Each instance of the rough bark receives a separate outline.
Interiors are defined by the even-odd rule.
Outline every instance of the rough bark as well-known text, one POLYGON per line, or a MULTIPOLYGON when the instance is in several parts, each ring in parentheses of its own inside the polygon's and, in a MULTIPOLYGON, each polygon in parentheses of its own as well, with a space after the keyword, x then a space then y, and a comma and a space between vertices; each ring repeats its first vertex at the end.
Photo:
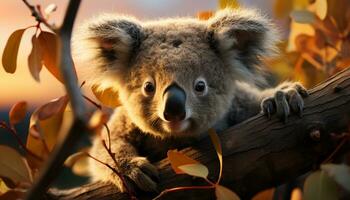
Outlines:
MULTIPOLYGON (((219 134, 222 143, 224 160, 223 177, 221 183, 235 191, 244 199, 250 198, 258 192, 266 188, 272 187, 297 177, 311 170, 320 161, 330 154, 334 149, 334 141, 330 139, 330 134, 346 131, 350 123, 350 67, 319 85, 309 91, 310 96, 305 99, 305 108, 303 116, 290 116, 287 123, 283 123, 273 116, 270 120, 260 114, 219 134)), ((51 198, 56 199, 128 199, 127 195, 119 191, 111 185, 106 183, 91 183, 75 189, 66 191, 51 191, 51 198)), ((182 152, 208 166, 210 172, 209 179, 216 180, 219 168, 219 163, 214 149, 209 139, 207 138, 194 147, 182 150, 182 152)), ((172 171, 167 158, 155 164, 160 172, 159 190, 180 186, 204 184, 202 180, 192 178, 186 175, 177 175, 172 171)), ((184 199, 212 199, 214 194, 212 190, 198 191, 181 191, 165 195, 163 199, 171 199, 184 197, 184 199)), ((150 199, 155 195, 138 193, 139 199, 150 199)))

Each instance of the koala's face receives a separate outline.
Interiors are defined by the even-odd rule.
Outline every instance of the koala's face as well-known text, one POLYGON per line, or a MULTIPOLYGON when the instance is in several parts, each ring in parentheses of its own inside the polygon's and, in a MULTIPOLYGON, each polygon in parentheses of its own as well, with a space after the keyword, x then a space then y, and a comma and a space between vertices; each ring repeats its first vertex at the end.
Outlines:
POLYGON ((259 80, 259 76, 255 73, 261 56, 271 51, 269 46, 272 41, 267 41, 272 33, 268 31, 269 22, 249 11, 233 12, 226 10, 218 14, 212 19, 208 21, 201 21, 194 19, 173 19, 146 23, 142 23, 126 18, 106 16, 89 23, 83 34, 87 46, 81 45, 82 48, 90 47, 90 50, 82 49, 79 56, 88 56, 93 69, 90 75, 94 82, 98 82, 116 88, 119 95, 119 100, 127 111, 130 118, 141 130, 161 137, 176 136, 192 136, 197 135, 207 130, 224 117, 229 110, 235 94, 235 81, 240 80, 248 81, 253 84, 259 80))

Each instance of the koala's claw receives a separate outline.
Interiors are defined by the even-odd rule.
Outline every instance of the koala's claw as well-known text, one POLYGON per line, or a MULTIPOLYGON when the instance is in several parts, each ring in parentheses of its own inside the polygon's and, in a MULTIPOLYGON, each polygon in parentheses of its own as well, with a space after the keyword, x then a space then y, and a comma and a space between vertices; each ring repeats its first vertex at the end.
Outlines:
POLYGON ((139 188, 144 191, 153 192, 158 192, 157 189, 157 183, 153 180, 154 178, 157 182, 159 180, 159 176, 158 171, 155 166, 154 166, 144 157, 134 157, 136 158, 132 158, 129 164, 129 170, 125 175, 133 181, 137 186, 139 188))
POLYGON ((289 116, 292 112, 298 114, 301 118, 304 107, 304 102, 303 97, 307 97, 308 95, 307 91, 301 84, 297 83, 291 83, 283 86, 274 93, 274 96, 265 98, 262 102, 261 106, 262 108, 262 112, 267 115, 268 118, 270 118, 272 114, 276 113, 277 117, 286 122, 287 122, 289 116))

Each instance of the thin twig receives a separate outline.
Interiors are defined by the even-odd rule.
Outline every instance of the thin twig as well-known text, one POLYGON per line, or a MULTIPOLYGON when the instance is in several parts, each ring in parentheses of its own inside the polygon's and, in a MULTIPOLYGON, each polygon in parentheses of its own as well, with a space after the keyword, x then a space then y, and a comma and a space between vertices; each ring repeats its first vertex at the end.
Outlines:
POLYGON ((22 141, 19 137, 16 130, 12 127, 12 128, 8 126, 7 125, 6 123, 1 121, 0 124, 0 128, 3 128, 10 132, 15 138, 17 141, 19 145, 25 152, 25 153, 30 155, 36 159, 40 161, 43 161, 43 159, 38 156, 28 149, 26 147, 22 141))
POLYGON ((48 22, 42 14, 42 13, 35 8, 36 7, 32 5, 26 0, 22 0, 27 7, 29 8, 31 12, 33 17, 35 17, 36 21, 39 21, 37 22, 42 23, 48 28, 54 32, 57 32, 57 28, 53 25, 49 23, 48 22))

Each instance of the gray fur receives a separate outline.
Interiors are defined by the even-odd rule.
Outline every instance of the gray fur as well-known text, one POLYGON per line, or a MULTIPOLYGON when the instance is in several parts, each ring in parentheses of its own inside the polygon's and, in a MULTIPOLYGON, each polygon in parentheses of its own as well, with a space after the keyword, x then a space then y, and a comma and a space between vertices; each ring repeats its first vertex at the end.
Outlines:
MULTIPOLYGON (((175 18, 146 22, 141 22, 130 17, 109 15, 102 15, 83 24, 75 37, 74 44, 77 63, 84 63, 88 81, 92 84, 97 83, 106 88, 114 88, 119 95, 119 100, 123 105, 116 109, 109 122, 111 130, 112 141, 111 145, 117 161, 115 164, 103 148, 99 138, 95 139, 91 153, 99 159, 110 164, 120 172, 134 181, 140 189, 148 191, 156 190, 156 185, 154 179, 157 175, 156 171, 148 161, 154 161, 164 157, 170 148, 181 148, 195 143, 201 137, 206 135, 206 131, 211 127, 221 130, 240 122, 260 112, 262 107, 264 111, 283 113, 289 108, 289 104, 275 108, 279 101, 274 98, 276 93, 283 93, 283 98, 288 100, 292 94, 291 107, 295 110, 302 100, 294 93, 302 86, 292 83, 286 83, 282 86, 270 89, 261 89, 267 82, 263 72, 264 68, 261 61, 264 57, 271 56, 276 52, 277 33, 270 21, 256 11, 243 9, 234 11, 227 9, 218 12, 214 17, 207 21, 202 21, 192 18, 175 18), (186 101, 186 106, 188 117, 178 130, 171 130, 160 116, 164 105, 162 97, 164 91, 171 83, 175 83, 184 90, 187 96, 186 101), (208 93, 202 96, 195 93, 193 85, 197 78, 204 79, 208 86, 208 93), (155 94, 146 97, 142 91, 144 82, 149 79, 154 79, 156 88, 155 94)), ((118 187, 123 188, 119 179, 106 167, 92 160, 90 164, 91 173, 94 180, 113 181, 118 187)))

